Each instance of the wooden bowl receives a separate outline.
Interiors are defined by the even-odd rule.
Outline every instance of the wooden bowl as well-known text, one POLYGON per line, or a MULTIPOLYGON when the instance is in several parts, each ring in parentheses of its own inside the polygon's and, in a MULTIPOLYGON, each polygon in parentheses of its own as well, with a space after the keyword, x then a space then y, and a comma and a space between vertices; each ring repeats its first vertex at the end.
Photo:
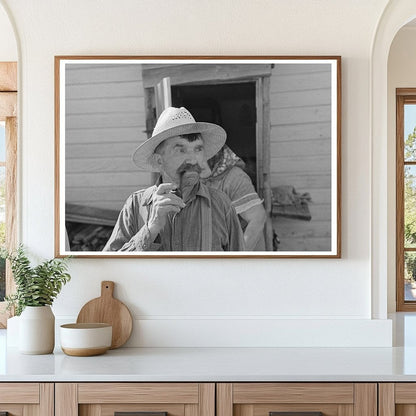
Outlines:
POLYGON ((72 323, 70 324, 65 324, 60 326, 60 335, 61 347, 64 353, 73 356, 91 356, 103 354, 111 347, 112 335, 112 326, 105 323, 72 323))

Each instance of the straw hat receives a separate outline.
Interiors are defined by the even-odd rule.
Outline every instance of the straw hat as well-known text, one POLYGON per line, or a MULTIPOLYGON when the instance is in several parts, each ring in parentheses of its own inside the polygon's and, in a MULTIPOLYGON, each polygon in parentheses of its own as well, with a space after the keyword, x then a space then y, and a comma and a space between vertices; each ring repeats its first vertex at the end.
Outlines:
POLYGON ((218 125, 205 122, 196 122, 190 112, 183 107, 179 108, 171 107, 167 107, 162 113, 158 119, 151 138, 138 146, 133 154, 133 162, 142 170, 153 172, 154 168, 151 163, 151 158, 157 146, 166 139, 185 134, 200 133, 204 144, 204 150, 206 158, 209 159, 218 152, 225 143, 226 139, 226 133, 224 129, 218 125))

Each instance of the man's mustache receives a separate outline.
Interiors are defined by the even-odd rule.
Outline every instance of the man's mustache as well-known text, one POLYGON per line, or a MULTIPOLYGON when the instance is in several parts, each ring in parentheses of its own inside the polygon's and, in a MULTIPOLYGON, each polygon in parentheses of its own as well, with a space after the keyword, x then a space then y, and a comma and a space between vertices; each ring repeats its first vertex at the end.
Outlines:
POLYGON ((197 172, 199 175, 202 171, 201 165, 197 164, 183 163, 182 166, 181 164, 177 170, 178 173, 181 174, 185 172, 197 172))

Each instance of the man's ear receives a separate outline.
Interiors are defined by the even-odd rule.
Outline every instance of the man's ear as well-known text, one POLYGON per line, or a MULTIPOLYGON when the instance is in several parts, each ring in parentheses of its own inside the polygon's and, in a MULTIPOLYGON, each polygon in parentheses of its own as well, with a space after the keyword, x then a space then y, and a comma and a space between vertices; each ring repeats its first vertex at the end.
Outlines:
POLYGON ((150 159, 150 164, 151 162, 152 167, 158 170, 159 170, 162 165, 162 156, 158 153, 153 153, 150 159))
POLYGON ((201 165, 202 171, 200 175, 201 178, 207 178, 211 175, 212 171, 209 166, 208 162, 204 157, 204 160, 201 165))

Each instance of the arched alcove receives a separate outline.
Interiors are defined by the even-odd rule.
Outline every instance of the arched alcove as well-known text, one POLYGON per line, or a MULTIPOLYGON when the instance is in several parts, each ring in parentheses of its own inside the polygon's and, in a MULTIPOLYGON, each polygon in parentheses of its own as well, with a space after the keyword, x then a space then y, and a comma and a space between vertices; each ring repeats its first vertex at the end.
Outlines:
POLYGON ((395 276, 395 230, 394 223, 395 213, 394 172, 392 172, 392 160, 391 143, 395 138, 390 136, 389 123, 393 111, 389 105, 388 74, 388 59, 391 46, 396 35, 401 28, 416 17, 416 3, 412 0, 398 0, 388 4, 380 20, 375 34, 372 51, 371 70, 371 121, 372 155, 371 163, 372 177, 372 234, 371 238, 372 270, 372 317, 378 319, 385 319, 388 311, 387 300, 394 290, 391 283, 395 276))
MULTIPOLYGON (((396 164, 396 144, 394 139, 397 135, 396 130, 396 104, 397 100, 396 93, 397 88, 416 88, 416 55, 414 47, 416 43, 416 19, 404 26, 398 31, 393 40, 390 48, 388 60, 388 79, 387 102, 388 107, 387 134, 388 139, 387 143, 388 153, 387 167, 388 189, 388 250, 389 254, 388 271, 388 311, 392 312, 396 310, 396 272, 397 267, 394 254, 396 251, 396 237, 395 199, 397 191, 395 178, 396 164)), ((397 293, 397 295, 407 296, 407 300, 411 296, 413 291, 409 290, 402 292, 403 289, 399 289, 401 293, 397 293)), ((407 112, 411 108, 407 105, 407 112)))

